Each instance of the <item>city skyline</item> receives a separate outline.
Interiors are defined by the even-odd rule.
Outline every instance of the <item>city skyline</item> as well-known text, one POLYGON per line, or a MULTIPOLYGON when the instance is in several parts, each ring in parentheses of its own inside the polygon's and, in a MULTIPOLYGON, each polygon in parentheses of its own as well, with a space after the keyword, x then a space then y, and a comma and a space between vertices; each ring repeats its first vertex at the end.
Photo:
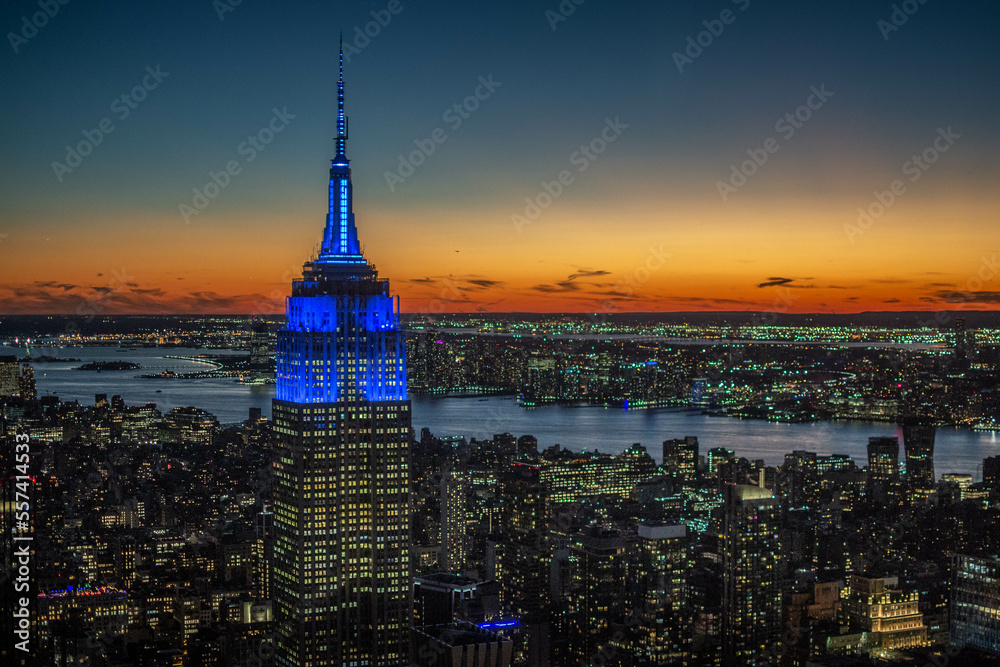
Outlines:
POLYGON ((152 6, 20 0, 0 10, 13 58, 0 63, 12 94, 3 111, 5 193, 0 209, 0 583, 2 663, 114 667, 598 667, 825 667, 932 664, 995 665, 1000 659, 1000 313, 996 111, 1000 110, 998 7, 909 0, 826 4, 725 0, 714 3, 595 3, 577 0, 427 6, 402 0, 272 5, 234 0, 152 6))
POLYGON ((686 8, 581 4, 430 8, 399 1, 330 8, 311 1, 278 8, 226 1, 169 10, 63 5, 36 22, 37 3, 14 3, 0 14, 10 50, 0 67, 19 95, 4 109, 6 153, 0 163, 10 192, 0 205, 1 313, 73 313, 97 300, 100 313, 281 313, 286 283, 302 269, 324 209, 316 174, 329 149, 334 92, 332 43, 342 27, 352 79, 357 187, 371 259, 397 288, 403 312, 539 311, 543 312, 720 311, 840 312, 996 308, 995 159, 997 46, 988 38, 998 10, 981 2, 961 7, 852 3, 824 9, 741 1, 686 8))

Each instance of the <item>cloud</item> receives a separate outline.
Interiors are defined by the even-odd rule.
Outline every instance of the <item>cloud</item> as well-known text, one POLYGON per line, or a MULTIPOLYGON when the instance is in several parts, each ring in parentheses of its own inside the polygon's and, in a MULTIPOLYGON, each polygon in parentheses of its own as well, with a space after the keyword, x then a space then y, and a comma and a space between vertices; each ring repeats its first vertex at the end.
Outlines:
POLYGON ((689 303, 709 303, 717 305, 727 304, 750 305, 756 305, 757 302, 735 299, 716 298, 706 297, 689 297, 673 296, 666 299, 689 303))
POLYGON ((556 293, 579 292, 581 289, 580 285, 569 280, 565 280, 555 283, 555 285, 549 284, 541 284, 533 286, 531 289, 538 292, 547 293, 556 293))
POLYGON ((422 284, 438 284, 439 280, 428 277, 420 278, 409 279, 407 282, 422 284))
POLYGON ((779 285, 785 285, 792 282, 794 279, 789 278, 775 277, 770 277, 764 282, 758 284, 757 287, 762 288, 779 285))
POLYGON ((889 298, 891 299, 886 299, 881 302, 883 303, 900 303, 901 301, 900 299, 896 298, 889 298))
MULTIPOLYGON (((815 285, 798 285, 792 284, 797 278, 769 277, 763 282, 757 284, 757 288, 763 288, 775 286, 782 286, 797 289, 815 289, 815 285)), ((811 278, 804 278, 804 280, 811 280, 811 278)))
POLYGON ((31 284, 41 289, 50 288, 58 288, 66 291, 70 291, 77 288, 78 285, 66 283, 59 283, 55 281, 35 281, 31 284))
MULTIPOLYGON (((262 312, 261 304, 273 304, 274 300, 260 294, 223 295, 209 290, 199 291, 192 294, 170 294, 158 287, 145 287, 118 288, 94 286, 85 287, 53 281, 36 281, 28 284, 0 285, 0 309, 6 314, 61 314, 76 318, 88 318, 97 315, 135 313, 151 314, 186 313, 235 313, 262 312)), ((273 312, 281 312, 281 303, 273 307, 273 312)))
POLYGON ((953 304, 968 303, 977 303, 1000 304, 1000 291, 974 291, 972 292, 939 290, 932 295, 936 300, 953 304))
POLYGON ((613 292, 601 292, 590 290, 583 290, 581 286, 601 288, 613 286, 613 283, 581 281, 581 283, 575 282, 582 278, 586 278, 613 275, 609 271, 601 270, 578 269, 573 273, 568 275, 566 279, 550 284, 543 284, 535 285, 531 290, 544 293, 564 293, 585 291, 590 294, 601 296, 611 295, 616 296, 623 293, 613 292))
POLYGON ((498 304, 504 301, 506 299, 499 299, 494 301, 481 304, 476 308, 476 312, 489 312, 490 307, 498 304))
POLYGON ((505 284, 501 281, 485 279, 475 279, 467 281, 472 284, 481 287, 488 288, 505 284))
POLYGON ((593 291, 589 294, 600 297, 611 297, 617 300, 635 300, 639 298, 638 296, 628 292, 624 292, 617 290, 608 290, 604 291, 593 291))
POLYGON ((596 270, 578 269, 577 271, 569 276, 567 280, 575 280, 579 278, 603 276, 611 275, 611 272, 604 270, 596 270))

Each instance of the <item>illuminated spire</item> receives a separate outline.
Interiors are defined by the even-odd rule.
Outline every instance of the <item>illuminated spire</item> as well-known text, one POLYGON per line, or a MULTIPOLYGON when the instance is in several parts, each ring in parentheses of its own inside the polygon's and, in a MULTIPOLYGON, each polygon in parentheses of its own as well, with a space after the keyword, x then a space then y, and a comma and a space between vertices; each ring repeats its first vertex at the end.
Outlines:
POLYGON ((346 141, 348 137, 347 130, 347 119, 345 114, 344 103, 345 99, 344 92, 343 57, 343 41, 341 32, 340 40, 339 63, 338 100, 337 127, 338 133, 336 137, 336 161, 346 161, 346 141))
POLYGON ((369 272, 368 264, 362 254, 354 220, 353 205, 353 187, 351 181, 351 169, 349 161, 346 157, 346 141, 348 137, 347 119, 344 108, 343 42, 341 33, 339 65, 336 155, 330 163, 329 208, 321 250, 314 264, 330 269, 369 272))

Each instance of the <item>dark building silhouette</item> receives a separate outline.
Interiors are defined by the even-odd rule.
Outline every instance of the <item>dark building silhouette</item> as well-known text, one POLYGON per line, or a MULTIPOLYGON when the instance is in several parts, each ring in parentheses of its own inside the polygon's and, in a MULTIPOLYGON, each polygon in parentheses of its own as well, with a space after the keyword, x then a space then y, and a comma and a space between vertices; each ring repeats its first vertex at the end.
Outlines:
POLYGON ((249 366, 251 383, 260 384, 265 382, 270 372, 270 358, 268 350, 268 327, 266 322, 256 322, 252 324, 249 344, 250 352, 249 366))
POLYGON ((467 623, 451 623, 442 625, 414 628, 412 634, 412 651, 409 664, 430 667, 507 667, 511 664, 513 652, 513 642, 489 630, 467 623))
POLYGON ((516 661, 531 665, 547 665, 549 658, 550 614, 549 574, 551 558, 548 542, 548 487, 542 479, 540 466, 514 462, 502 469, 498 482, 499 496, 502 500, 501 513, 503 540, 499 547, 501 593, 503 612, 518 622, 520 629, 519 641, 515 643, 516 661))
POLYGON ((22 371, 18 381, 20 397, 26 400, 35 400, 37 397, 37 389, 32 366, 26 363, 22 367, 22 371))
POLYGON ((626 574, 624 537, 620 531, 593 524, 581 530, 574 538, 569 550, 572 567, 572 580, 568 590, 567 651, 571 664, 590 664, 596 654, 612 640, 614 624, 625 616, 626 598, 623 594, 626 574))
POLYGON ((899 498, 898 494, 899 480, 899 442, 897 437, 870 437, 867 448, 868 458, 868 475, 866 493, 870 503, 885 507, 897 505, 899 498))
POLYGON ((908 420, 903 423, 902 428, 906 465, 906 485, 910 499, 928 495, 934 488, 936 482, 933 457, 935 437, 935 424, 914 420, 908 420))
POLYGON ((699 453, 698 437, 689 436, 682 439, 671 439, 663 441, 662 458, 662 464, 667 475, 672 478, 678 487, 693 487, 697 480, 697 468, 699 453))
POLYGON ((984 486, 989 490, 995 492, 1000 491, 1000 456, 994 456, 984 459, 983 464, 982 474, 984 486))
POLYGON ((468 619, 462 618, 476 600, 478 584, 474 579, 449 573, 435 573, 428 575, 414 578, 413 608, 414 612, 413 623, 414 627, 437 626, 468 619))

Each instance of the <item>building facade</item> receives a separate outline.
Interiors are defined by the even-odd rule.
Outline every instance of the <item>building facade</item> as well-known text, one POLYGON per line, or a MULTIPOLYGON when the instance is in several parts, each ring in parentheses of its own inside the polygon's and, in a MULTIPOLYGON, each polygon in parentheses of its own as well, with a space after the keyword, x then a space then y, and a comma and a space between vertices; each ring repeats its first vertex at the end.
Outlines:
POLYGON ((723 608, 722 623, 723 649, 722 654, 724 667, 760 666, 777 664, 778 654, 775 650, 780 642, 782 627, 782 581, 779 533, 780 506, 771 490, 755 486, 741 485, 728 485, 724 488, 725 508, 723 554, 723 608))
POLYGON ((914 420, 908 420, 903 423, 902 428, 906 465, 906 483, 908 496, 911 501, 927 496, 933 491, 936 481, 933 457, 935 438, 935 425, 929 422, 914 420))
POLYGON ((312 261, 305 263, 302 278, 294 281, 287 303, 287 325, 278 335, 276 397, 273 402, 274 428, 280 449, 275 466, 273 588, 276 623, 276 661, 281 666, 399 665, 407 661, 410 618, 409 514, 408 471, 410 433, 410 404, 407 398, 404 340, 399 328, 397 301, 361 252, 352 209, 351 166, 346 156, 347 122, 344 110, 343 57, 341 53, 336 148, 330 169, 329 208, 321 250, 312 261))
POLYGON ((917 592, 900 590, 897 577, 871 578, 852 575, 841 594, 840 616, 842 626, 846 626, 853 634, 861 633, 857 651, 866 652, 877 649, 897 650, 927 645, 927 627, 919 610, 919 600, 917 592))
POLYGON ((950 642, 959 647, 974 647, 1000 656, 1000 559, 975 557, 958 554, 953 558, 950 618, 950 642))

